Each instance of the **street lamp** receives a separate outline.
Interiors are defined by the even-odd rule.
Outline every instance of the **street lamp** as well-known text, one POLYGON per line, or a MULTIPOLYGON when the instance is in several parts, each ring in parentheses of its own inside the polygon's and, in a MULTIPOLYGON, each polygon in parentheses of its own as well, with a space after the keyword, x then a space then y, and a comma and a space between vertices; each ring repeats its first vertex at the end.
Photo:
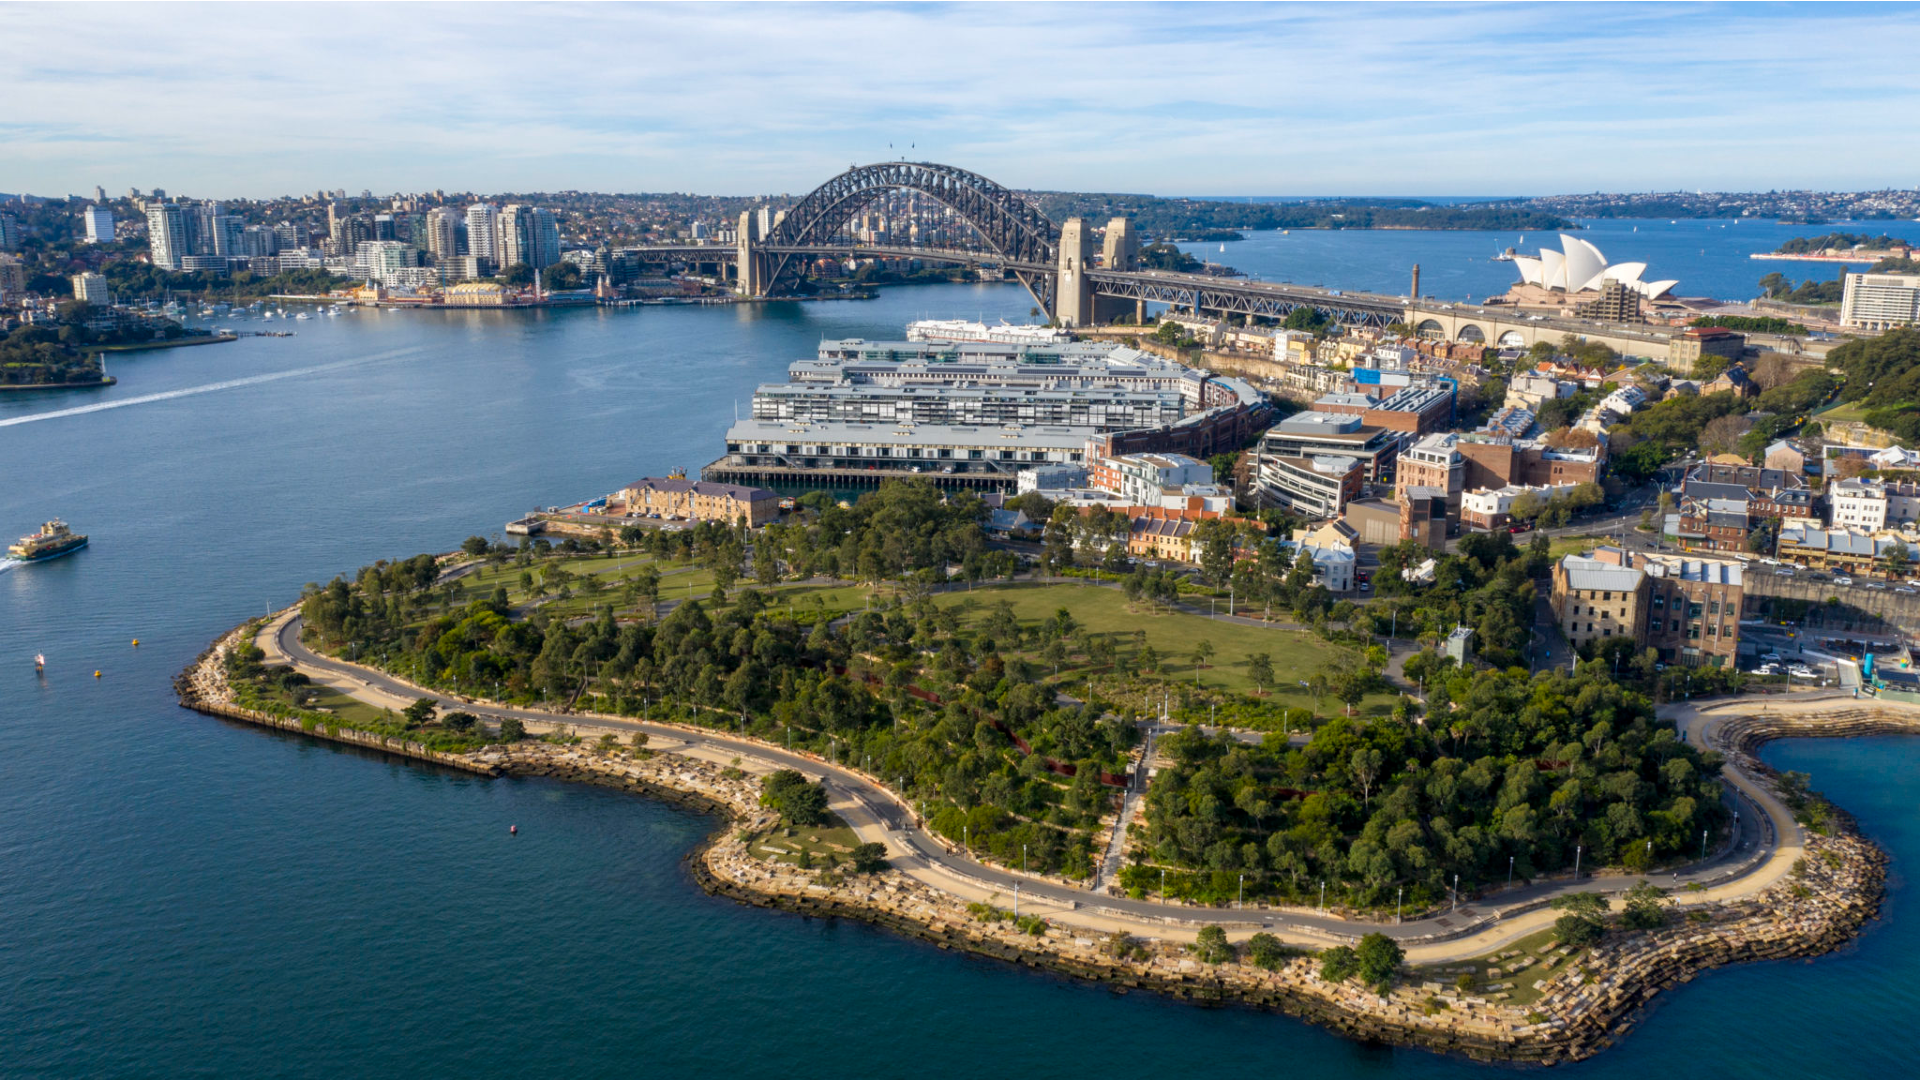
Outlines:
POLYGON ((1320 910, 1324 915, 1326 908, 1325 899, 1326 883, 1324 879, 1321 884, 1320 910))
POLYGON ((1509 875, 1507 883, 1507 886, 1510 890, 1514 869, 1514 856, 1510 855, 1509 860, 1509 875))
POLYGON ((1396 925, 1402 922, 1402 901, 1404 890, 1404 885, 1396 888, 1396 925))
POLYGON ((1239 874, 1238 893, 1236 904, 1236 910, 1244 907, 1244 873, 1239 874))
POLYGON ((1576 882, 1580 879, 1580 862, 1583 849, 1580 845, 1576 845, 1576 864, 1574 870, 1574 878, 1576 882))

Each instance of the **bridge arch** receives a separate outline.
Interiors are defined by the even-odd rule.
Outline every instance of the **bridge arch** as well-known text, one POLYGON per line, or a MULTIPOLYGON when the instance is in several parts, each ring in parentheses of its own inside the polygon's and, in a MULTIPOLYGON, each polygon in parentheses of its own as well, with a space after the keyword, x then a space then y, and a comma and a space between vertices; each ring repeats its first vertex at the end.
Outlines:
POLYGON ((1484 344, 1487 337, 1481 327, 1472 323, 1462 324, 1456 331, 1454 337, 1456 341, 1464 343, 1475 343, 1484 344))
POLYGON ((1444 340, 1447 336, 1445 326, 1438 320, 1429 318, 1418 323, 1414 329, 1418 336, 1434 340, 1444 340))
POLYGON ((1508 330, 1499 337, 1497 344, 1502 348, 1523 348, 1527 346, 1526 335, 1518 330, 1508 330))
MULTIPOLYGON (((870 203, 889 190, 917 191, 949 208, 976 231, 993 253, 1010 267, 1047 310, 1052 311, 1050 274, 1057 263, 1060 228, 1020 195, 979 174, 946 165, 923 162, 888 162, 854 167, 824 183, 797 203, 760 243, 772 248, 831 245, 842 227, 870 203)), ((777 254, 766 280, 769 288, 787 272, 792 255, 777 254)))

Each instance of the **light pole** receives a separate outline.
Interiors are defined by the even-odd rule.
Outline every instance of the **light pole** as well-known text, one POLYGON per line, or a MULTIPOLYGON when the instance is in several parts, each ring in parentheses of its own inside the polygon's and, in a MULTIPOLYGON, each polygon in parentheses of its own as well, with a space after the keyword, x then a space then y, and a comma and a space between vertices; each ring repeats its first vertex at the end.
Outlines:
POLYGON ((1457 911, 1458 907, 1458 898, 1459 874, 1455 873, 1452 894, 1452 910, 1457 911))
POLYGON ((1580 861, 1583 848, 1579 844, 1576 847, 1576 864, 1574 870, 1574 880, 1577 882, 1580 876, 1580 861))
POLYGON ((1404 885, 1396 888, 1396 925, 1402 922, 1402 902, 1404 890, 1404 885))
POLYGON ((1322 880, 1321 887, 1320 912, 1324 915, 1326 908, 1325 900, 1326 884, 1324 879, 1322 880))
POLYGON ((1236 900, 1236 909, 1241 909, 1244 905, 1244 872, 1239 875, 1237 902, 1236 900))
POLYGON ((1701 859, 1704 861, 1706 854, 1706 849, 1708 834, 1708 830, 1703 829, 1702 836, 1701 859))
POLYGON ((1514 870, 1514 856, 1510 855, 1509 862, 1509 875, 1507 883, 1508 890, 1510 889, 1514 870))
POLYGON ((1014 885, 1014 912, 1017 922, 1019 918, 1019 882, 1016 881, 1014 885))
POLYGON ((1166 870, 1163 866, 1162 873, 1162 885, 1161 894, 1163 903, 1167 900, 1166 881, 1166 870))

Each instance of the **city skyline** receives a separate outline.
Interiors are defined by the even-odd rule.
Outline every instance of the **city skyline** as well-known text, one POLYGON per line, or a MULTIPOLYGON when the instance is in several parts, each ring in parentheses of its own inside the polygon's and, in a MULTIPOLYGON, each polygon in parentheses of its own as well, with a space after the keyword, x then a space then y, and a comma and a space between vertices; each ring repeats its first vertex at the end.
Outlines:
POLYGON ((223 7, 204 19, 180 7, 7 5, 6 90, 20 106, 1 124, 12 158, 0 188, 46 196, 157 187, 209 197, 256 198, 315 189, 801 193, 851 163, 899 158, 956 161, 1018 188, 1219 196, 1556 194, 1577 191, 1855 189, 1914 186, 1920 147, 1886 136, 1885 118, 1910 107, 1916 92, 1893 71, 1858 62, 1858 41, 1873 40, 1876 55, 1899 55, 1919 37, 1913 8, 1771 7, 1204 6, 1127 8, 1100 24, 1075 7, 803 7, 703 6, 382 7, 380 27, 317 6, 223 7), (141 41, 137 53, 105 42, 141 41))

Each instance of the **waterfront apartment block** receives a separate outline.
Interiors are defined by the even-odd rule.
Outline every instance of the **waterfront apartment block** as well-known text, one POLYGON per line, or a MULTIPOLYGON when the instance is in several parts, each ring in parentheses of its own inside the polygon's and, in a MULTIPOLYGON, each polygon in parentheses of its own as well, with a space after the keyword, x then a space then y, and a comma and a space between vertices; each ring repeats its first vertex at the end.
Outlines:
POLYGON ((822 343, 815 358, 789 365, 789 382, 758 387, 749 420, 737 421, 728 431, 726 456, 707 467, 711 478, 770 483, 813 482, 826 478, 858 484, 926 472, 943 486, 1000 487, 1026 469, 1149 453, 1207 456, 1242 446, 1266 425, 1272 409, 1265 396, 1244 381, 1212 375, 1137 350, 1103 343, 1030 344, 1019 342, 883 342, 849 339, 822 343))

